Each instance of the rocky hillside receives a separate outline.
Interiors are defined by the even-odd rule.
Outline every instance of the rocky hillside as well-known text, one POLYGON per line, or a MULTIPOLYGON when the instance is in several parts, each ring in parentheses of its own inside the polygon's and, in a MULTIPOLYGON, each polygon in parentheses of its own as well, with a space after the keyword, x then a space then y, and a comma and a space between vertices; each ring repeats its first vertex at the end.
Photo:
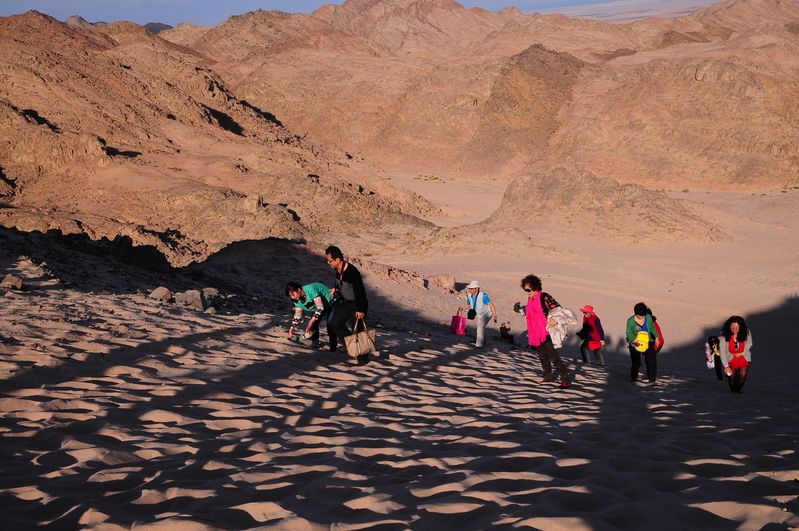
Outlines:
POLYGON ((24 15, 0 19, 0 61, 4 81, 0 86, 0 199, 8 208, 0 209, 0 223, 32 230, 54 229, 110 237, 125 235, 142 244, 153 244, 176 264, 199 259, 233 241, 269 237, 300 238, 323 237, 329 230, 345 231, 367 220, 383 225, 413 227, 425 225, 413 216, 427 212, 432 207, 418 198, 369 176, 369 169, 341 150, 330 150, 284 127, 278 117, 236 95, 198 52, 165 40, 130 22, 94 26, 74 19, 68 25, 34 11, 24 15))
POLYGON ((530 163, 551 168, 559 165, 609 176, 622 182, 644 182, 666 188, 689 186, 764 188, 799 183, 795 146, 799 144, 795 112, 799 63, 799 8, 794 0, 732 0, 678 19, 652 19, 619 25, 555 15, 525 14, 513 9, 496 13, 464 6, 452 0, 349 0, 341 5, 325 5, 310 16, 260 12, 233 18, 212 30, 177 28, 161 34, 210 58, 214 70, 243 98, 278 115, 286 126, 363 157, 382 167, 413 173, 510 177, 530 163), (529 60, 534 54, 551 56, 552 60, 529 60))

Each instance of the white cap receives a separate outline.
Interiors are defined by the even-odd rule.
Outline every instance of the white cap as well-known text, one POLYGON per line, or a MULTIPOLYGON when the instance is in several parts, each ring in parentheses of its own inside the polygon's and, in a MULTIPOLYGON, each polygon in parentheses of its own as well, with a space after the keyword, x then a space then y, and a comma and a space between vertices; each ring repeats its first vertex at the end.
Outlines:
POLYGON ((479 281, 476 280, 472 280, 466 287, 466 289, 476 288, 480 288, 479 281))

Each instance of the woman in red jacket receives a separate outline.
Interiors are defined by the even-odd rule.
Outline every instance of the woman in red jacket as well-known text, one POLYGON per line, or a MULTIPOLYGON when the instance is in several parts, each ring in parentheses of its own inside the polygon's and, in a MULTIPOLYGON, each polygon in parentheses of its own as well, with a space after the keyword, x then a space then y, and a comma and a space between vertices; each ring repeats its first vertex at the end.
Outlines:
POLYGON ((583 363, 590 363, 591 356, 599 366, 604 366, 605 364, 601 349, 605 344, 605 334, 600 320, 596 314, 592 306, 586 305, 580 310, 583 314, 583 326, 578 335, 582 340, 580 347, 583 363))

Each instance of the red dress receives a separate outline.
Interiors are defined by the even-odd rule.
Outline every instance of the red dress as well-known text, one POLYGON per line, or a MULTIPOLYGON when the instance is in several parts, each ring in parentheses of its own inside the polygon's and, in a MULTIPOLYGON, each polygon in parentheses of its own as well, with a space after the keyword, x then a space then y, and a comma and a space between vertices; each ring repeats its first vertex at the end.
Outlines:
POLYGON ((733 357, 731 359, 728 366, 734 370, 748 367, 750 363, 743 354, 745 347, 745 342, 736 342, 733 336, 729 341, 728 348, 733 357))

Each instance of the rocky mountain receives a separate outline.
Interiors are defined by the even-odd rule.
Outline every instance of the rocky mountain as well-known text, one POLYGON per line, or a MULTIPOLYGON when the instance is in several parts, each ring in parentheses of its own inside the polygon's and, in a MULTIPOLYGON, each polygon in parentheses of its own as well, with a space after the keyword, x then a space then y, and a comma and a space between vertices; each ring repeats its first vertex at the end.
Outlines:
POLYGON ((557 15, 524 14, 514 10, 496 12, 466 8, 452 0, 350 0, 341 5, 325 5, 310 16, 259 12, 232 18, 216 28, 202 32, 164 32, 164 36, 207 56, 226 84, 251 103, 272 109, 288 127, 350 152, 357 153, 381 167, 397 171, 452 176, 486 174, 507 179, 526 167, 534 169, 568 166, 629 182, 642 182, 658 186, 765 187, 797 183, 799 176, 795 159, 797 117, 788 110, 796 106, 797 35, 799 8, 794 0, 732 0, 677 19, 650 19, 629 24, 612 24, 557 15))
MULTIPOLYGON (((260 11, 238 15, 213 28, 182 24, 157 35, 132 23, 91 24, 74 16, 66 24, 35 12, 0 20, 0 222, 31 230, 57 229, 112 239, 119 236, 157 248, 176 264, 201 259, 233 241, 271 237, 318 240, 356 232, 365 224, 384 235, 425 233, 433 227, 422 219, 435 209, 427 202, 378 176, 390 174, 487 177, 509 183, 513 177, 550 176, 589 204, 604 204, 605 197, 652 196, 659 189, 761 189, 799 185, 799 6, 794 0, 731 0, 677 19, 650 19, 623 25, 562 16, 468 9, 453 0, 349 0, 341 5, 326 5, 310 15, 260 11)), ((695 214, 659 197, 682 222, 642 214, 632 221, 610 204, 596 211, 596 225, 621 236, 628 221, 654 227, 691 228, 691 237, 714 239, 714 234, 694 230, 695 214)), ((558 205, 559 198, 545 193, 540 200, 558 205)))
POLYGON ((0 19, 0 62, 5 80, 0 89, 0 166, 3 176, 0 193, 7 208, 0 209, 0 222, 29 230, 55 229, 111 238, 124 234, 139 243, 154 245, 176 264, 199 259, 233 241, 270 237, 298 238, 321 237, 328 230, 346 230, 364 218, 413 228, 425 224, 414 217, 430 207, 421 199, 377 179, 364 179, 365 171, 351 155, 327 149, 285 128, 276 116, 236 96, 218 75, 204 65, 206 58, 194 50, 165 41, 137 24, 117 23, 99 26, 76 23, 65 24, 34 11, 24 15, 0 19))
POLYGON ((172 26, 167 24, 156 22, 144 23, 144 27, 153 34, 157 34, 163 31, 174 28, 172 26))
POLYGON ((478 8, 467 9, 454 0, 348 0, 341 5, 327 4, 314 11, 313 16, 328 23, 332 27, 353 34, 362 36, 373 42, 379 43, 398 55, 411 54, 439 57, 443 54, 470 50, 493 32, 501 29, 508 21, 524 17, 518 10, 504 10, 497 13, 478 8))

